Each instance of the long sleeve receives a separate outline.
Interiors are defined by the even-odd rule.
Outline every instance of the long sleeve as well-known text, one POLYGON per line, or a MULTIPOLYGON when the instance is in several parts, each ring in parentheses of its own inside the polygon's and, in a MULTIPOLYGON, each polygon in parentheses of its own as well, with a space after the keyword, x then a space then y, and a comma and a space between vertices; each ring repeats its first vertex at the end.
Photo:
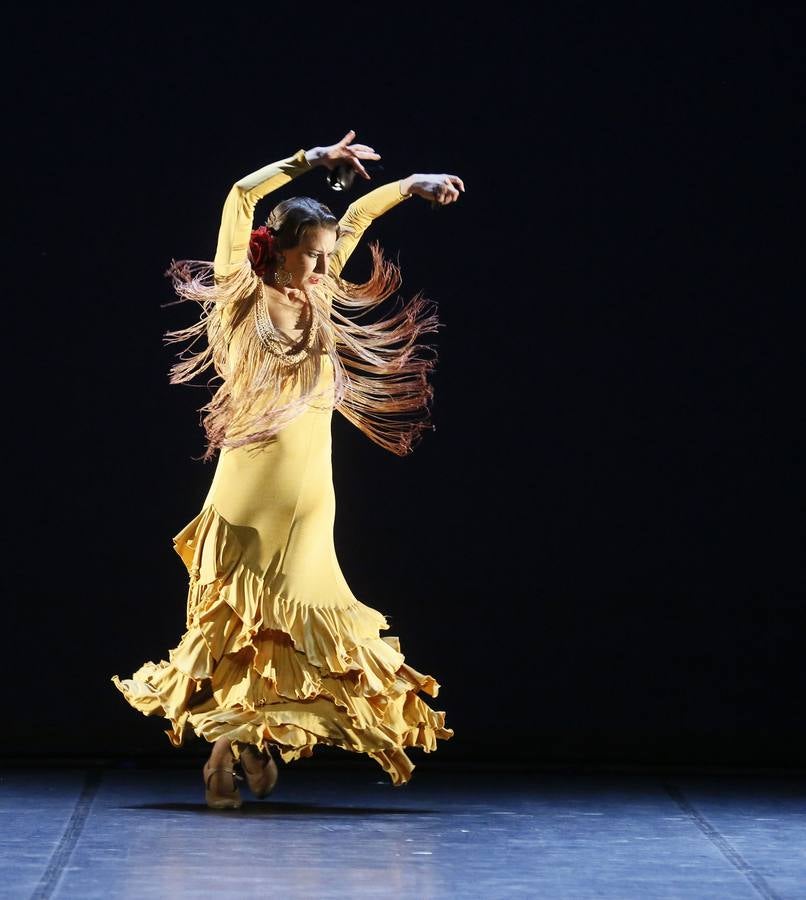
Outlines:
POLYGON ((214 264, 215 278, 222 278, 239 269, 247 255, 249 241, 253 225, 254 212, 257 201, 311 168, 305 156, 305 151, 301 149, 292 156, 266 166, 237 181, 230 191, 224 204, 214 264))
POLYGON ((375 218, 412 196, 401 194, 398 180, 379 187, 351 203, 339 224, 344 231, 337 243, 330 261, 330 275, 339 276, 344 265, 356 246, 362 234, 375 218))

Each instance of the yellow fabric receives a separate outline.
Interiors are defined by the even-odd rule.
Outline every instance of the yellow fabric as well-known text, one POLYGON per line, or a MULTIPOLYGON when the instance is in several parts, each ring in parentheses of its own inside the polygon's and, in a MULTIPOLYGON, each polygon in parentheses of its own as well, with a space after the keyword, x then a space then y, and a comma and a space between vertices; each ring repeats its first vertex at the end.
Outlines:
MULTIPOLYGON (((264 445, 222 450, 202 511, 172 539, 189 572, 187 630, 166 661, 145 663, 130 679, 111 678, 131 705, 145 714, 170 719, 169 740, 180 747, 188 727, 211 743, 222 736, 260 746, 274 742, 286 762, 311 754, 318 742, 369 755, 381 765, 396 786, 408 782, 414 767, 403 748, 418 747, 430 752, 455 733, 445 726, 445 712, 432 710, 417 694, 438 695, 439 683, 407 665, 397 637, 379 635, 390 627, 383 614, 359 601, 352 593, 338 564, 333 539, 335 508, 331 463, 331 404, 318 401, 264 445)), ((215 262, 216 276, 228 275, 245 259, 256 200, 310 168, 301 152, 257 171, 234 185, 225 203, 215 262)), ((351 205, 341 222, 345 230, 331 259, 331 272, 338 274, 370 221, 404 199, 395 181, 374 190, 351 205)), ((333 366, 328 357, 319 384, 326 398, 332 385, 333 366)))
MULTIPOLYGON (((305 157, 305 151, 301 149, 292 156, 261 168, 240 180, 232 187, 225 201, 219 233, 215 263, 215 277, 224 277, 237 271, 246 257, 257 201, 311 168, 305 157)), ((339 223, 346 232, 340 238, 331 259, 330 273, 338 276, 363 232, 372 220, 412 195, 401 195, 398 181, 377 188, 352 203, 339 223)))

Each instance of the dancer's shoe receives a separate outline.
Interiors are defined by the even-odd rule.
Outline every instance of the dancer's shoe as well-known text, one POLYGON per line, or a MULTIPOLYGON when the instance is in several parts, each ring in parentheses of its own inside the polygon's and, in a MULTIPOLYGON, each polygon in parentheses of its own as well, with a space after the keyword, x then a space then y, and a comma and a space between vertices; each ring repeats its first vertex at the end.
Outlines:
POLYGON ((212 809, 237 809, 241 807, 242 801, 237 782, 241 778, 229 767, 224 766, 218 767, 209 767, 209 761, 204 765, 203 773, 205 784, 205 798, 208 807, 212 809), (221 789, 231 782, 232 787, 230 791, 226 792, 221 789), (215 779, 215 784, 210 783, 215 779))
POLYGON ((240 743, 240 763, 250 790, 257 799, 263 799, 271 793, 276 785, 279 775, 276 763, 270 752, 266 753, 260 752, 257 747, 251 744, 240 743))

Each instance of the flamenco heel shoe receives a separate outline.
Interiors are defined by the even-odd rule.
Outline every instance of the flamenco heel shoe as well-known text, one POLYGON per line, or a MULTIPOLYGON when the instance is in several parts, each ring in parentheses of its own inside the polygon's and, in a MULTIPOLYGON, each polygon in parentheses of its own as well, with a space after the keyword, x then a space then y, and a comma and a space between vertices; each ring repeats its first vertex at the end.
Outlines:
POLYGON ((240 763, 250 790, 257 799, 263 799, 271 793, 276 785, 278 778, 278 771, 276 763, 270 752, 265 754, 258 751, 256 747, 250 744, 240 744, 240 763))
POLYGON ((217 767, 210 767, 206 763, 203 769, 205 785, 205 798, 208 807, 212 809, 237 809, 241 807, 242 801, 237 783, 240 778, 231 768, 225 766, 217 767), (226 784, 226 779, 222 777, 225 773, 231 775, 232 788, 231 792, 221 792, 222 781, 226 784), (218 791, 210 784, 216 776, 218 791))

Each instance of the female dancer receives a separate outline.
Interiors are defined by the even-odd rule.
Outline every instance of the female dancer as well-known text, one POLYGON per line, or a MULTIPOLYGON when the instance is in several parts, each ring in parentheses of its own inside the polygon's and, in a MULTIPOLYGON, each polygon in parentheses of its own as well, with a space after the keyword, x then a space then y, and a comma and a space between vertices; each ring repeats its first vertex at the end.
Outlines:
POLYGON ((130 679, 111 678, 130 704, 145 714, 167 717, 171 744, 181 746, 188 727, 214 745, 203 771, 207 804, 214 808, 239 808, 241 801, 234 765, 237 760, 254 795, 264 797, 274 789, 278 773, 270 748, 276 744, 285 763, 310 755, 319 742, 366 754, 381 765, 396 786, 408 782, 414 767, 403 748, 420 747, 429 752, 455 732, 445 727, 445 712, 432 710, 417 694, 438 695, 439 683, 406 664, 397 638, 378 634, 389 626, 384 615, 353 596, 340 570, 333 543, 335 508, 331 464, 330 416, 335 408, 380 445, 402 456, 428 423, 429 373, 435 359, 417 339, 439 325, 432 305, 419 296, 389 315, 361 324, 356 320, 388 298, 400 285, 399 270, 372 244, 373 270, 368 282, 358 285, 340 277, 344 264, 373 219, 415 194, 442 206, 456 201, 465 187, 458 176, 415 174, 378 188, 351 204, 341 221, 311 197, 293 197, 275 206, 265 225, 253 230, 254 207, 260 198, 314 167, 348 167, 368 179, 362 160, 381 159, 371 147, 355 143, 352 130, 337 144, 295 153, 236 182, 225 202, 214 263, 175 261, 168 272, 181 299, 199 302, 203 315, 192 327, 167 333, 168 342, 190 342, 170 371, 172 383, 188 382, 212 364, 220 383, 203 410, 207 443, 205 461, 220 451, 213 480, 201 512, 172 539, 189 572, 187 630, 167 661, 145 663, 130 679))

